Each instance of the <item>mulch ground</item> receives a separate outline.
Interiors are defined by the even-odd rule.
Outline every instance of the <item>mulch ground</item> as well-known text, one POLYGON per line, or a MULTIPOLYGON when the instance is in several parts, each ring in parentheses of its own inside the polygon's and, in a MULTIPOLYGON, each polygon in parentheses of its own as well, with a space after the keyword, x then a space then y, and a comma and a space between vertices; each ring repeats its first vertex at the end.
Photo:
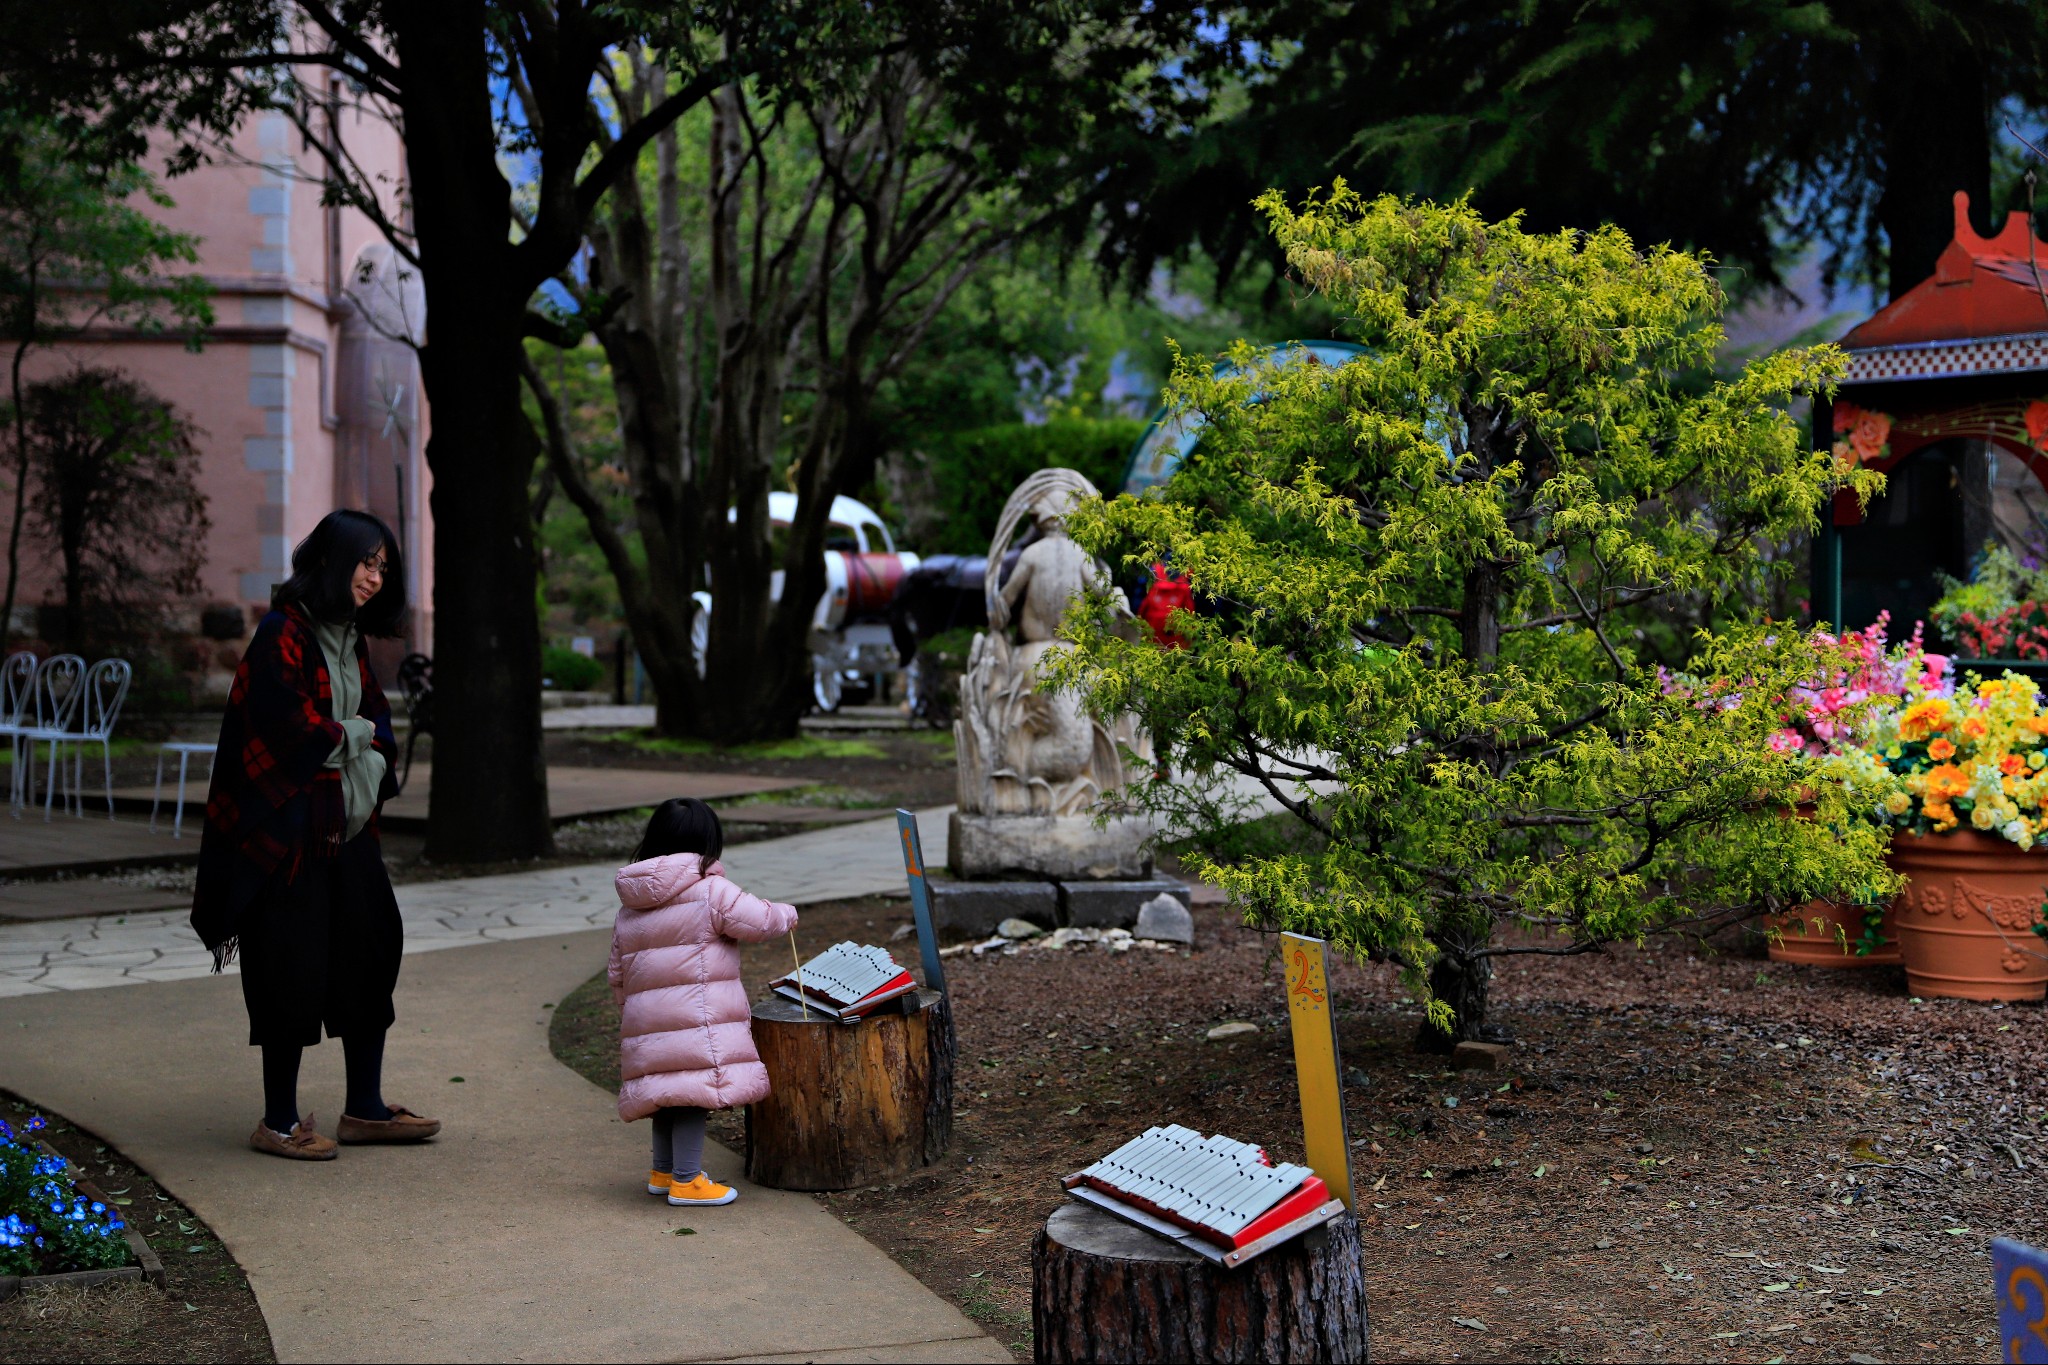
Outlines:
MULTIPOLYGON (((0 1362, 270 1362, 275 1359, 267 1327, 243 1273, 212 1232, 192 1211, 166 1194, 134 1164, 90 1134, 52 1115, 40 1134, 108 1195, 166 1265, 166 1289, 128 1282, 81 1290, 29 1291, 0 1304, 0 1362)), ((37 1111, 9 1092, 0 1091, 0 1116, 18 1130, 37 1111)))
MULTIPOLYGON (((1495 982, 1495 1017, 1519 1037, 1507 1071, 1454 1073, 1410 1048, 1419 1017, 1386 970, 1343 963, 1333 969, 1376 1359, 1997 1360, 1987 1244, 1993 1235, 2048 1241, 2042 1008, 1908 1000, 1898 968, 1832 972, 1771 964, 1740 950, 1671 941, 1578 958, 1510 958, 1495 982)), ((1301 1158, 1298 1109, 1274 943, 1201 906, 1193 953, 1075 949, 947 959, 962 1051, 955 1145, 939 1165, 895 1185, 821 1197, 825 1204, 1028 1359, 1031 1237, 1062 1197, 1057 1179, 1154 1123, 1175 1122, 1262 1143, 1279 1159, 1301 1158), (1206 1031, 1228 1020, 1256 1023, 1259 1032, 1211 1043, 1206 1031)), ((557 1054, 602 1085, 616 1085, 615 1019, 600 977, 561 1004, 553 1030, 557 1054)), ((806 908, 800 933, 807 946, 849 937, 880 943, 909 918, 905 901, 869 900, 806 908)), ((783 944, 745 953, 750 992, 787 966, 783 944)), ((738 1146, 738 1115, 717 1117, 713 1136, 738 1146)), ((916 959, 908 940, 891 945, 906 965, 916 959)))

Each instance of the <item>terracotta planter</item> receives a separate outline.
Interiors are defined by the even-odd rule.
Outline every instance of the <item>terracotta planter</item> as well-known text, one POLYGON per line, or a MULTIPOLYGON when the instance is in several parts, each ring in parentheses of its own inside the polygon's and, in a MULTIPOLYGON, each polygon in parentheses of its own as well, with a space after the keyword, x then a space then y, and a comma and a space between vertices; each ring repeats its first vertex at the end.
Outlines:
POLYGON ((1894 923, 1895 907, 1886 908, 1882 947, 1867 955, 1858 955, 1854 948, 1862 933, 1860 912, 1815 899, 1796 913, 1766 917, 1765 926, 1775 933, 1767 948, 1771 961, 1823 967, 1844 968, 1899 965, 1902 961, 1894 923), (1836 937, 1838 925, 1846 939, 1846 945, 1836 937))
POLYGON ((2007 840, 1959 830, 1945 835, 1901 835, 1894 840, 1891 858, 1894 868, 1909 879, 1907 887, 1893 906, 1894 919, 1912 994, 1982 1000, 2042 1000, 2048 993, 2048 942, 2033 932, 2048 886, 2048 850, 2022 851, 2007 840))

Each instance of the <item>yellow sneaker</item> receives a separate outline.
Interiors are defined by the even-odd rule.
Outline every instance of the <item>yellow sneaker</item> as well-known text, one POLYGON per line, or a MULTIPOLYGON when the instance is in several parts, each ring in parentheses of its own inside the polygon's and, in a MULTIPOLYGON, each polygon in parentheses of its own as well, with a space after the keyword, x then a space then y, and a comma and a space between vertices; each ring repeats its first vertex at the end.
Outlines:
POLYGON ((671 1206, 723 1206, 737 1199, 737 1191, 733 1188, 715 1183, 700 1171, 694 1178, 687 1182, 671 1181, 667 1201, 671 1206))
POLYGON ((673 1178, 670 1173, 657 1170, 651 1170, 648 1177, 646 1189, 650 1195, 665 1196, 670 1192, 673 1178))

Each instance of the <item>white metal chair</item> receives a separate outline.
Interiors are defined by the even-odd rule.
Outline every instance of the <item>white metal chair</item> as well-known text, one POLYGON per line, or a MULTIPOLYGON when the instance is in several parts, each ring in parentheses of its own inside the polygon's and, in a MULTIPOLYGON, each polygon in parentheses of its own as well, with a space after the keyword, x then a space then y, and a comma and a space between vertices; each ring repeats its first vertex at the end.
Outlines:
POLYGON ((86 666, 83 659, 75 655, 54 655, 44 660, 37 669, 32 688, 32 717, 20 729, 18 738, 25 746, 27 763, 34 764, 34 745, 40 742, 50 744, 50 765, 45 797, 45 820, 51 819, 51 801, 57 785, 59 759, 63 742, 72 736, 70 725, 83 697, 86 666))
POLYGON ((27 766, 23 756, 21 733, 26 723, 37 671, 37 659, 31 651, 21 651, 7 657, 0 665, 0 734, 7 738, 11 747, 10 787, 10 806, 15 818, 20 818, 24 800, 24 776, 27 766))
POLYGON ((102 747, 104 787, 110 821, 115 818, 111 784, 111 737, 131 682, 132 670, 128 661, 110 657, 94 663, 84 676, 80 703, 75 713, 79 722, 76 728, 68 728, 56 744, 74 748, 69 796, 71 814, 83 818, 82 796, 84 747, 95 742, 102 747))

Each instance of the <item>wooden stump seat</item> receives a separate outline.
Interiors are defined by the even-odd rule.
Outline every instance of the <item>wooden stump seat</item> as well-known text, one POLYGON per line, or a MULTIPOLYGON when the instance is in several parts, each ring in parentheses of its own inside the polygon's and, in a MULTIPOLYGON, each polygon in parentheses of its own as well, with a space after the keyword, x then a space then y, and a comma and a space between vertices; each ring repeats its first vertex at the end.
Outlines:
POLYGON ((1032 1312, 1037 1362, 1364 1362, 1367 1358, 1367 1314, 1359 1232, 1351 1214, 1231 1270, 1092 1206, 1069 1201, 1055 1210, 1034 1240, 1032 1312))
POLYGON ((948 998, 936 991, 918 990, 908 1014, 892 1004, 859 1023, 843 1024, 813 1009, 807 1022, 798 1003, 776 995, 755 1003, 752 1013, 753 1036, 773 1086, 768 1098, 747 1108, 745 1166, 748 1179, 770 1187, 810 1191, 842 1190, 892 1180, 937 1160, 949 1145, 952 1123, 955 1038, 948 998))

